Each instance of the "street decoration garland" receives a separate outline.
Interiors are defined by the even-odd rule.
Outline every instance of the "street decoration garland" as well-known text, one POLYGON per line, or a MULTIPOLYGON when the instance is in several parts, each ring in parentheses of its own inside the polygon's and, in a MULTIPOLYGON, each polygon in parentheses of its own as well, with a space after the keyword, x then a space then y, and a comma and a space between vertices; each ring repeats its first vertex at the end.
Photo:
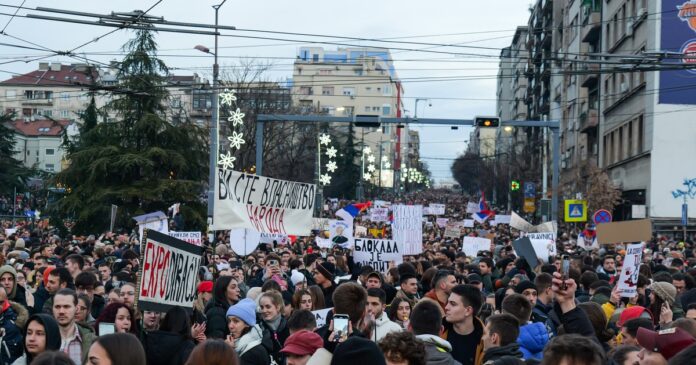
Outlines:
POLYGON ((329 159, 325 166, 325 173, 321 173, 321 166, 318 167, 320 175, 319 180, 321 184, 325 186, 331 183, 332 174, 337 170, 337 165, 335 159, 336 159, 338 150, 331 145, 331 138, 329 134, 322 133, 319 137, 319 146, 318 144, 319 152, 318 152, 321 157, 321 150, 322 146, 326 146, 325 151, 324 151, 326 155, 329 159))
POLYGON ((238 150, 242 148, 242 145, 246 143, 243 137, 243 133, 240 129, 238 134, 236 127, 244 124, 244 119, 245 113, 241 112, 241 111, 237 104, 237 98, 234 90, 225 89, 220 95, 219 104, 234 109, 230 114, 227 120, 231 122, 232 130, 232 135, 227 138, 229 142, 229 150, 225 153, 219 154, 218 164, 224 169, 233 170, 236 159, 233 155, 235 149, 238 150))

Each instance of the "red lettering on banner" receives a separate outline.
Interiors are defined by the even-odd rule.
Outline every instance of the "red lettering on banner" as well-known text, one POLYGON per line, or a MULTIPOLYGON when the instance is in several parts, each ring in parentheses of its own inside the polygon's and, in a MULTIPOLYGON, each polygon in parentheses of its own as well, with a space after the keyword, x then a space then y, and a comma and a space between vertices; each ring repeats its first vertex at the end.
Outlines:
MULTIPOLYGON (((160 277, 159 288, 159 295, 162 299, 165 295, 167 290, 167 285, 169 278, 165 275, 168 270, 170 263, 171 251, 166 250, 160 261, 162 263, 158 267, 160 277)), ((164 247, 162 250, 164 251, 164 247)))
POLYGON ((151 272, 153 264, 153 257, 154 253, 152 249, 153 245, 149 240, 146 244, 144 255, 143 270, 142 282, 141 287, 141 296, 148 297, 148 290, 153 282, 145 279, 148 278, 148 274, 151 272))
POLYGON ((284 217, 285 209, 279 208, 260 207, 251 205, 247 205, 247 214, 250 221, 257 231, 265 233, 280 234, 286 234, 286 230, 284 226, 284 217))

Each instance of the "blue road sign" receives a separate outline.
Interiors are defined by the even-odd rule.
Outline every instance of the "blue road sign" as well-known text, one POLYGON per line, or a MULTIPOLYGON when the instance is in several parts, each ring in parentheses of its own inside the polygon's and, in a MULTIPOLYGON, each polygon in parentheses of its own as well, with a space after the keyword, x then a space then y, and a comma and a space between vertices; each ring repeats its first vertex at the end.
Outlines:
POLYGON ((582 204, 570 204, 569 207, 569 212, 568 216, 571 218, 580 218, 584 216, 583 209, 584 211, 584 205, 582 204))
POLYGON ((604 209, 600 209, 595 212, 593 216, 593 220, 595 224, 608 223, 612 221, 612 216, 610 212, 608 210, 604 209))

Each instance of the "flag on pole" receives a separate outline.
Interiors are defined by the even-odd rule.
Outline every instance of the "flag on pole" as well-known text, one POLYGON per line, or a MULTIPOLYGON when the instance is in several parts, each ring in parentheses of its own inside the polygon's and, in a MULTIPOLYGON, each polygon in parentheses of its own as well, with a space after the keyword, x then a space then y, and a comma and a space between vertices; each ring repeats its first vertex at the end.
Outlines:
POLYGON ((478 211, 472 215, 472 218, 479 223, 483 223, 490 218, 495 216, 495 212, 490 210, 486 202, 483 190, 481 193, 481 197, 479 201, 478 211))
POLYGON ((357 203, 351 204, 337 211, 336 211, 335 215, 340 218, 347 221, 351 221, 362 212, 369 208, 372 204, 370 201, 365 203, 357 203))

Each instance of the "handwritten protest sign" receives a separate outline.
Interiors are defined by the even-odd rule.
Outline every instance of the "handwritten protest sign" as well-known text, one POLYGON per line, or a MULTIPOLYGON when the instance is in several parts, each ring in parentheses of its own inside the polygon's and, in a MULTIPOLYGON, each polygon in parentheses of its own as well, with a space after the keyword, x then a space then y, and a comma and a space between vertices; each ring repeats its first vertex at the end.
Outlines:
POLYGON ((215 187, 215 199, 213 224, 216 230, 240 228, 250 228, 262 233, 275 233, 293 235, 306 235, 312 227, 312 215, 316 190, 316 186, 312 184, 275 179, 236 171, 218 169, 217 180, 215 187))
POLYGON ((355 262, 364 265, 370 265, 376 271, 386 273, 389 267, 389 263, 393 261, 397 265, 403 262, 403 246, 395 241, 391 240, 369 239, 355 239, 355 246, 353 256, 355 262))
POLYGON ((438 227, 443 228, 445 227, 449 219, 447 218, 436 218, 436 222, 438 226, 438 227))
POLYGON ((466 212, 470 214, 477 213, 479 210, 479 204, 478 204, 474 202, 470 202, 467 204, 467 208, 466 212))
POLYGON ((201 262, 201 247, 196 246, 153 230, 146 230, 142 256, 142 268, 140 274, 140 285, 138 291, 138 309, 150 311, 165 312, 170 308, 176 306, 191 308, 197 295, 198 272, 201 262))
POLYGON ((461 223, 459 222, 453 222, 455 223, 449 222, 445 227, 444 233, 444 237, 451 238, 459 238, 461 235, 461 223))
POLYGON ((261 233, 260 234, 260 243, 271 244, 275 241, 278 244, 282 245, 286 245, 290 243, 288 235, 281 234, 261 233))
POLYGON ((314 217, 313 219, 312 217, 312 225, 311 230, 328 231, 329 229, 329 219, 327 218, 318 218, 314 217))
POLYGON ((556 247, 556 233, 550 232, 543 232, 541 233, 526 233, 526 238, 527 236, 530 240, 538 259, 539 257, 543 262, 548 262, 549 256, 556 256, 557 252, 556 247))
POLYGON ((393 231, 393 239, 403 246, 403 255, 414 255, 422 253, 423 249, 422 240, 422 225, 421 223, 423 206, 419 205, 410 206, 404 205, 395 205, 392 207, 394 216, 393 231))
POLYGON ((474 220, 472 219, 467 219, 463 220, 463 227, 466 228, 473 228, 474 226, 474 220))
POLYGON ((202 246, 202 232, 181 232, 169 231, 169 235, 180 240, 193 244, 197 246, 202 246))
POLYGON ((627 245, 626 254, 618 281, 618 290, 621 294, 622 297, 627 297, 631 298, 635 296, 637 292, 637 285, 640 267, 642 259, 643 245, 640 243, 627 245))
POLYGON ((367 227, 357 225, 353 228, 355 228, 355 237, 363 237, 367 236, 367 231, 368 233, 367 227))
POLYGON ((445 204, 431 204, 427 207, 423 207, 423 215, 444 215, 445 213, 445 204))
POLYGON ((388 221, 389 217, 388 208, 384 207, 375 207, 370 209, 370 220, 373 222, 384 222, 388 221))
POLYGON ((476 257, 479 251, 489 251, 490 249, 491 240, 487 238, 477 237, 472 237, 468 236, 464 238, 462 247, 462 251, 468 256, 472 257, 476 257))
POLYGON ((327 317, 329 313, 333 308, 324 308, 326 309, 316 310, 311 312, 315 317, 317 328, 324 326, 327 322, 327 317))

